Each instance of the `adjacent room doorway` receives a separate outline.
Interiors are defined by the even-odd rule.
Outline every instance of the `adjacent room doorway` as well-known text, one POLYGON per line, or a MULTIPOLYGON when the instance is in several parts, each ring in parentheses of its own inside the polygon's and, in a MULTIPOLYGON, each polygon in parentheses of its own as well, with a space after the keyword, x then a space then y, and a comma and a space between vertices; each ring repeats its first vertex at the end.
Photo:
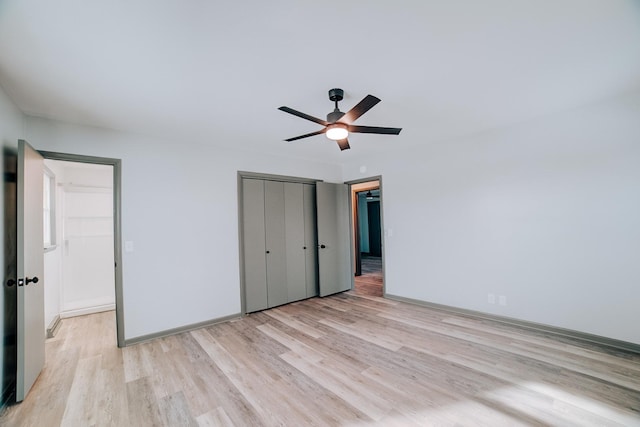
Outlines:
MULTIPOLYGON (((57 234, 55 244, 59 259, 60 277, 66 282, 56 297, 58 304, 49 305, 47 315, 49 321, 57 307, 62 317, 67 317, 115 309, 117 347, 124 347, 123 292, 122 288, 121 211, 121 159, 116 159, 54 152, 40 151, 46 163, 62 172, 56 181, 55 191, 60 193, 57 234)), ((49 257, 52 262, 56 264, 56 257, 49 257)), ((47 329, 53 326, 47 321, 47 329)))
POLYGON ((113 186, 113 165, 106 165, 45 159, 44 199, 45 273, 47 284, 45 291, 45 324, 47 328, 47 337, 52 338, 55 334, 61 319, 106 311, 115 311, 115 278, 113 186))
MULTIPOLYGON (((47 278, 44 271, 45 250, 56 246, 54 194, 57 191, 52 171, 45 168, 44 159, 68 161, 88 164, 109 165, 111 173, 112 187, 110 191, 112 216, 110 222, 112 230, 112 265, 115 288, 116 339, 119 347, 124 346, 124 332, 122 302, 121 231, 121 160, 115 159, 40 151, 40 153, 23 140, 19 140, 16 161, 16 177, 15 181, 17 238, 16 243, 16 275, 8 280, 8 287, 17 287, 16 318, 16 345, 15 376, 11 376, 11 384, 6 395, 14 394, 16 402, 23 401, 44 366, 45 352, 45 310, 44 303, 47 286, 47 278)), ((75 229, 84 228, 82 224, 75 224, 75 229)))
POLYGON ((383 269, 384 254, 383 241, 382 206, 381 177, 375 177, 349 183, 351 190, 353 236, 354 270, 355 274, 354 285, 354 291, 359 294, 382 297, 385 293, 383 269))

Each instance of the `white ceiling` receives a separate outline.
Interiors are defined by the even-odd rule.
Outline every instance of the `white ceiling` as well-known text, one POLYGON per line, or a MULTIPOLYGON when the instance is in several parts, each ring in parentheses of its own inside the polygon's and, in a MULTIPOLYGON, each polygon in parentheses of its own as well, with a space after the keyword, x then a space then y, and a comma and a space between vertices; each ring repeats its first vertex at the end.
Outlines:
POLYGON ((143 0, 82 1, 76 0, 0 0, 0 85, 24 112, 34 115, 163 137, 183 143, 187 140, 230 147, 275 152, 335 162, 385 150, 449 139, 584 105, 626 91, 640 89, 640 2, 615 0, 460 0, 456 1, 380 0, 273 0, 269 1, 143 0), (383 101, 356 122, 362 125, 404 127, 401 136, 351 135, 352 150, 342 152, 322 135, 288 145, 282 139, 314 131, 320 126, 276 110, 282 104, 322 118, 333 109, 326 92, 334 86, 346 90, 341 109, 347 111, 369 92, 383 101))

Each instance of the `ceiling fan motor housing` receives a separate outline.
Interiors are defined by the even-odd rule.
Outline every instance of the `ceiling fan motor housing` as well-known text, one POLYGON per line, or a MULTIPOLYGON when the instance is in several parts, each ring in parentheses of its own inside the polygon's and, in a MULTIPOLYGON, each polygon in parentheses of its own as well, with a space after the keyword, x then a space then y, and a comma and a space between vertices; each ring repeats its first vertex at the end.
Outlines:
POLYGON ((345 113, 342 112, 336 109, 332 112, 328 114, 327 115, 327 122, 332 123, 334 123, 338 121, 345 113))
POLYGON ((344 92, 342 89, 336 88, 332 88, 334 89, 329 90, 329 99, 336 102, 342 100, 344 96, 344 92))

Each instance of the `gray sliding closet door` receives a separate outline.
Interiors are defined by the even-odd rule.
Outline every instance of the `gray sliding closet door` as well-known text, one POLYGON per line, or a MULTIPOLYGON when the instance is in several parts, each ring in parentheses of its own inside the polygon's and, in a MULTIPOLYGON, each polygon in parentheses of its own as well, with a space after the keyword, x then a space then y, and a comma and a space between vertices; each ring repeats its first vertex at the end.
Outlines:
POLYGON ((318 281, 317 258, 317 245, 316 222, 316 189, 315 185, 303 184, 304 223, 304 231, 305 261, 305 271, 306 297, 318 296, 318 281))
POLYGON ((259 311, 268 308, 265 245, 265 205, 264 180, 243 179, 243 243, 244 265, 245 300, 247 312, 259 311))
POLYGON ((288 302, 300 300, 307 297, 306 283, 305 242, 305 223, 304 200, 304 191, 303 184, 297 183, 284 183, 285 227, 286 255, 286 277, 288 302))
POLYGON ((265 195, 265 201, 264 216, 266 243, 266 259, 267 295, 268 306, 272 307, 289 302, 287 287, 287 270, 286 272, 287 259, 285 237, 285 203, 284 182, 264 181, 265 195))
POLYGON ((325 296, 351 289, 353 277, 350 246, 349 207, 349 191, 347 185, 318 182, 316 186, 318 243, 320 247, 318 255, 319 265, 319 296, 325 296))
POLYGON ((243 280, 245 292, 245 309, 246 313, 258 311, 318 295, 318 286, 315 184, 287 182, 253 178, 242 178, 242 206, 243 280))

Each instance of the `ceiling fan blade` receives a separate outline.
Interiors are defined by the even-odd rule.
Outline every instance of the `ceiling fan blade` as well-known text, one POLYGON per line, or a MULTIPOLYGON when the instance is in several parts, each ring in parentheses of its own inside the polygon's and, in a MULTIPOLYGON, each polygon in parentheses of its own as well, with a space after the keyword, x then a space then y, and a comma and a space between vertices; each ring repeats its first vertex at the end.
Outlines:
POLYGON ((339 121, 343 123, 350 124, 352 123, 369 110, 374 106, 382 100, 372 95, 368 95, 344 115, 339 121))
POLYGON ((290 142, 301 139, 325 133, 326 131, 326 129, 322 129, 322 130, 306 134, 291 138, 287 139, 285 139, 286 142, 290 142))
POLYGON ((326 126, 329 124, 327 121, 314 117, 298 111, 285 106, 282 106, 277 109, 286 112, 304 119, 317 123, 321 125, 326 126))
POLYGON ((398 135, 403 128, 378 127, 349 125, 348 127, 348 131, 354 133, 366 133, 381 134, 385 134, 398 135))
POLYGON ((349 144, 348 139, 344 138, 346 139, 338 140, 336 141, 341 151, 343 151, 347 149, 350 149, 350 145, 349 144))

